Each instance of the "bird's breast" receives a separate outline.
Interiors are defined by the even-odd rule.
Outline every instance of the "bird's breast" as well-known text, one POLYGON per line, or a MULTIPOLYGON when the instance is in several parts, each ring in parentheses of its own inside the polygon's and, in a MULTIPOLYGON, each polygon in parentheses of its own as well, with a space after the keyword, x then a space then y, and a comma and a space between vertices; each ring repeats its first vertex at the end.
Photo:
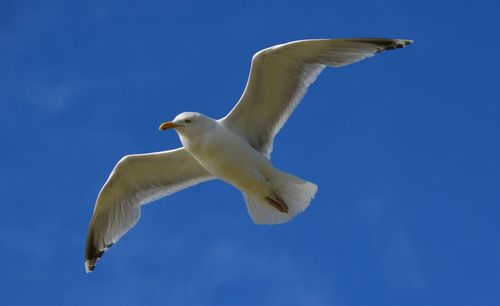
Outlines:
POLYGON ((272 166, 265 156, 255 150, 244 140, 239 136, 224 128, 221 128, 213 132, 206 133, 197 139, 186 143, 185 146, 188 151, 205 169, 221 179, 241 189, 245 189, 248 186, 254 185, 265 179, 262 173, 272 166))

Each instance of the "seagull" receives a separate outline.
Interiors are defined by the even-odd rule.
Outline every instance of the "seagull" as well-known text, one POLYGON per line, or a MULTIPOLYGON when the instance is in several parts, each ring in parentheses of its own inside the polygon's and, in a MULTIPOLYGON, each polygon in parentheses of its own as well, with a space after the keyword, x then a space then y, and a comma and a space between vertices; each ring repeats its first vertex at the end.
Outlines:
POLYGON ((145 154, 127 155, 118 162, 98 194, 88 232, 85 251, 85 268, 87 273, 93 271, 97 262, 107 250, 138 222, 142 205, 205 181, 220 179, 242 191, 249 215, 255 224, 278 224, 287 222, 307 208, 318 190, 316 185, 273 167, 270 157, 273 149, 273 140, 302 99, 309 87, 326 66, 341 67, 364 59, 386 50, 401 48, 411 44, 412 40, 375 38, 352 38, 348 39, 316 39, 295 41, 270 47, 257 52, 253 57, 248 81, 241 97, 232 110, 224 117, 217 120, 196 112, 183 112, 171 120, 160 125, 159 130, 175 129, 183 146, 177 149, 145 154))

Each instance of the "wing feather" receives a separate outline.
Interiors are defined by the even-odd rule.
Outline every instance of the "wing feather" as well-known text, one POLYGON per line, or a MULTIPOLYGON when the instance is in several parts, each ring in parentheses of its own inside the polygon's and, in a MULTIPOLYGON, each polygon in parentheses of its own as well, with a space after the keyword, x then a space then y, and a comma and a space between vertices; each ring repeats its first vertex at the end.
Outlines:
POLYGON ((85 255, 85 267, 87 272, 93 271, 97 261, 111 245, 115 243, 132 227, 136 224, 140 216, 140 206, 180 190, 213 178, 183 147, 173 150, 154 153, 126 156, 119 161, 101 190, 97 198, 87 237, 85 255))
POLYGON ((382 51, 403 47, 413 42, 409 40, 374 38, 376 39, 331 39, 303 40, 275 46, 257 52, 253 57, 248 81, 242 96, 236 105, 226 117, 222 118, 220 122, 247 140, 257 150, 269 156, 272 151, 273 139, 282 127, 305 94, 308 88, 326 66, 341 67, 364 59, 382 51))

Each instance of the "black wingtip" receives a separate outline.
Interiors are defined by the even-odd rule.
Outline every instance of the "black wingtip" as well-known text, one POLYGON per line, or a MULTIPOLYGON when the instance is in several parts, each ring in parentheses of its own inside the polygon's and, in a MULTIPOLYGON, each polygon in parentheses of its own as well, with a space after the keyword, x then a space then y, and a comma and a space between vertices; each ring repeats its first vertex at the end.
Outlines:
POLYGON ((94 270, 96 261, 92 260, 86 260, 85 263, 85 269, 86 273, 90 273, 94 270))
POLYGON ((85 261, 84 259, 86 273, 92 272, 95 268, 96 263, 113 244, 113 243, 107 244, 102 250, 96 246, 94 236, 95 238, 94 232, 91 228, 88 233, 87 238, 85 252, 85 261))
POLYGON ((405 39, 395 39, 394 42, 395 48, 402 48, 411 44, 415 41, 411 40, 405 39))
POLYGON ((104 254, 113 244, 112 242, 111 244, 107 245, 103 250, 99 250, 96 246, 92 244, 93 245, 89 248, 87 245, 85 260, 85 269, 87 273, 88 273, 92 272, 95 268, 97 262, 104 254))
POLYGON ((349 39, 352 41, 371 44, 376 45, 376 53, 382 52, 388 50, 398 49, 403 48, 413 43, 413 40, 403 39, 397 39, 375 38, 360 38, 358 39, 349 39))
POLYGON ((379 40, 375 40, 372 42, 376 44, 381 48, 377 51, 380 52, 388 50, 399 49, 400 49, 405 47, 413 43, 413 40, 403 39, 381 39, 379 40))
POLYGON ((89 235, 87 241, 85 253, 85 269, 87 273, 89 273, 93 271, 95 267, 97 261, 101 258, 104 253, 104 251, 98 249, 93 242, 93 235, 89 235))

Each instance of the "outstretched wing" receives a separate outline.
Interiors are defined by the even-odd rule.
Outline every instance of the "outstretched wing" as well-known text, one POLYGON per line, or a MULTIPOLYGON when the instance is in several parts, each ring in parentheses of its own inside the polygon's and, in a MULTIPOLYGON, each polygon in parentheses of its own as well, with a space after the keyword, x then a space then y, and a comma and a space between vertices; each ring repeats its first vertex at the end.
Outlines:
POLYGON ((125 156, 117 164, 102 188, 97 198, 86 241, 85 260, 85 267, 87 272, 93 271, 97 261, 111 245, 117 242, 129 229, 135 225, 140 216, 140 206, 167 195, 213 178, 183 147, 173 150, 147 154, 125 156))
POLYGON ((259 51, 253 56, 249 78, 243 94, 239 101, 227 116, 220 120, 223 125, 237 133, 248 141, 257 150, 269 156, 272 151, 272 146, 274 138, 305 94, 309 85, 313 83, 325 66, 341 67, 364 59, 382 51, 403 47, 412 43, 412 40, 390 39, 379 39, 325 39, 297 41, 275 46, 259 51))

